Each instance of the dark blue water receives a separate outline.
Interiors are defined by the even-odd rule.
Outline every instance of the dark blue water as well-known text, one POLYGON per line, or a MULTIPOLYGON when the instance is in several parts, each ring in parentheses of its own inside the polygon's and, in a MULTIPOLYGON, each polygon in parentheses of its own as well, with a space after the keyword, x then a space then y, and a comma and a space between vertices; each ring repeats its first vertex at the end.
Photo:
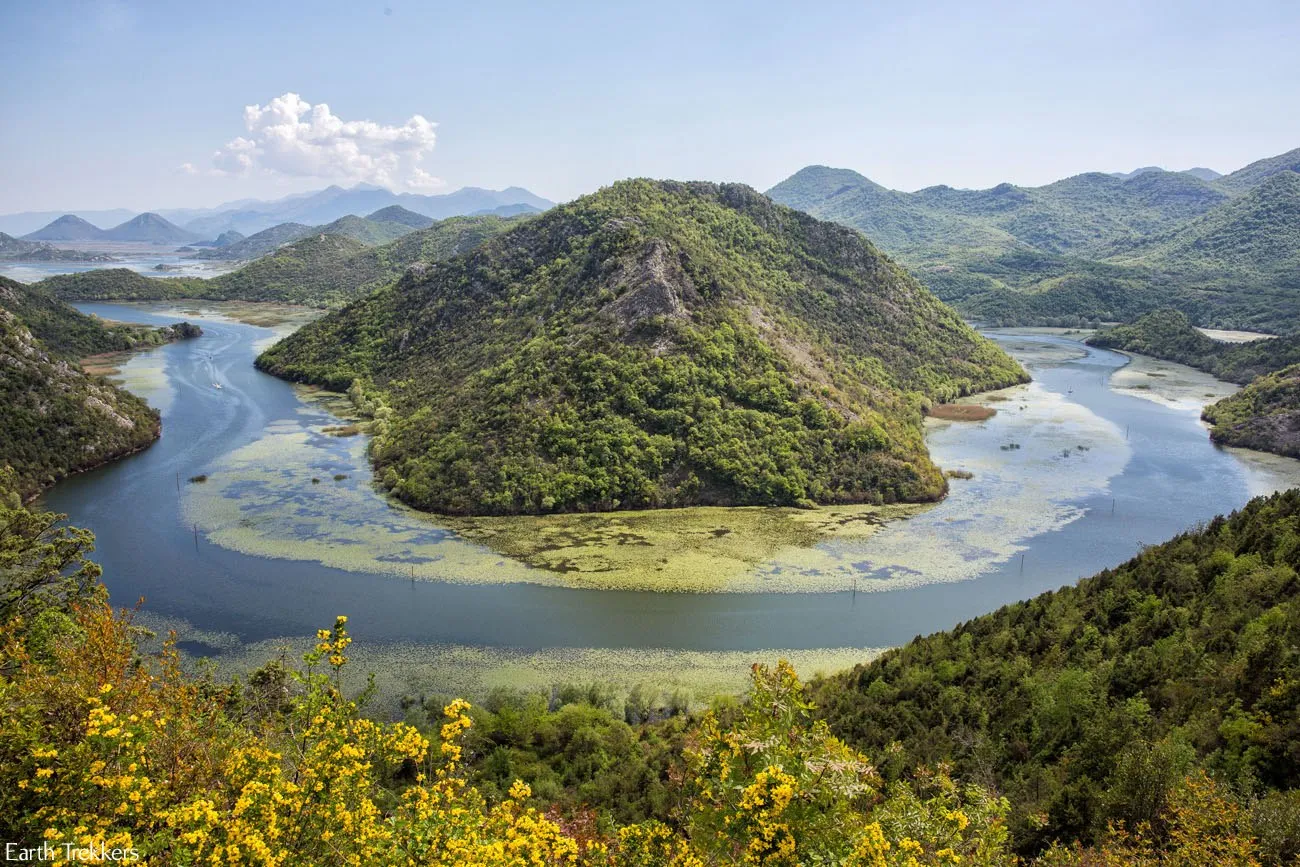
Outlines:
MULTIPOLYGON (((552 647, 659 647, 706 650, 892 646, 1120 563, 1138 550, 1245 503, 1250 494, 1239 460, 1214 447, 1191 415, 1109 390, 1106 378, 1126 360, 1112 352, 1089 349, 1086 357, 1034 370, 1036 380, 1128 431, 1132 457, 1107 494, 1079 503, 1088 510, 1082 518, 1030 540, 1025 554, 974 580, 874 593, 689 594, 576 590, 534 585, 467 585, 409 581, 387 575, 360 574, 309 563, 245 555, 211 545, 180 516, 177 484, 216 458, 259 437, 266 426, 280 420, 301 421, 302 404, 288 384, 253 369, 254 343, 271 335, 266 328, 204 320, 202 338, 159 348, 175 396, 163 416, 163 438, 147 451, 61 483, 45 496, 46 505, 95 532, 105 581, 117 605, 145 598, 145 609, 188 621, 201 630, 233 633, 246 642, 311 632, 345 612, 358 639, 480 645, 533 649, 552 647)), ((164 323, 177 319, 117 305, 83 304, 80 309, 118 320, 164 323)))

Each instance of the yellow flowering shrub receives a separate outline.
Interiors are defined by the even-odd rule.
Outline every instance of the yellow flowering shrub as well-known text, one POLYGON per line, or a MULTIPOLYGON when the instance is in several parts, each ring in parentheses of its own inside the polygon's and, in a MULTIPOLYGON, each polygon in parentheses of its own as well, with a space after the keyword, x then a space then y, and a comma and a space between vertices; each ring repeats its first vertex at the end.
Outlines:
POLYGON ((823 721, 813 721, 811 705, 792 667, 783 661, 775 669, 754 665, 752 691, 737 720, 725 726, 713 713, 702 719, 694 745, 687 752, 694 790, 688 820, 692 843, 715 861, 751 865, 837 864, 856 865, 996 864, 1013 862, 1006 849, 1005 802, 972 789, 961 794, 944 773, 922 775, 926 786, 934 790, 927 799, 900 785, 882 793, 878 775, 868 759, 833 737, 823 721))
POLYGON ((577 864, 584 851, 554 823, 524 803, 531 793, 521 782, 501 804, 489 805, 463 780, 459 740, 470 725, 465 701, 449 704, 439 750, 411 726, 367 720, 337 689, 338 673, 347 660, 346 617, 318 635, 319 642, 298 678, 303 688, 280 725, 254 725, 228 717, 222 691, 183 674, 170 644, 157 660, 137 660, 129 618, 99 604, 77 612, 84 641, 60 645, 50 665, 30 658, 14 623, 0 635, 0 838, 32 846, 56 840, 55 854, 62 858, 62 843, 136 850, 145 862, 182 865, 544 865, 577 864), (393 783, 399 774, 408 774, 414 782, 399 793, 393 783))
POLYGON ((223 686, 185 674, 171 641, 157 657, 139 658, 129 613, 114 613, 101 598, 74 611, 76 626, 39 657, 29 654, 19 619, 0 629, 0 838, 32 847, 48 841, 59 859, 65 845, 134 851, 144 863, 175 865, 457 865, 461 867, 577 867, 704 867, 716 864, 956 864, 978 852, 1001 854, 1000 814, 993 802, 969 806, 949 783, 932 795, 882 796, 872 765, 812 721, 802 688, 790 665, 754 669, 753 692, 732 726, 709 714, 701 721, 686 759, 692 772, 679 828, 652 821, 601 832, 571 830, 529 804, 533 792, 518 780, 495 804, 470 784, 464 764, 470 705, 460 699, 447 704, 436 745, 410 725, 369 720, 339 689, 350 640, 344 616, 319 634, 285 706, 273 714, 245 714, 235 685, 223 686))

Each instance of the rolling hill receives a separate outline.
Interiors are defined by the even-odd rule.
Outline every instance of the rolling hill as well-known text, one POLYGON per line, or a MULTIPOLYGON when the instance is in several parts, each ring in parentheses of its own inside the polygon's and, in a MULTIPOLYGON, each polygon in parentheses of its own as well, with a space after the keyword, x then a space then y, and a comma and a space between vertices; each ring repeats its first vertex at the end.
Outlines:
POLYGON ((391 205, 366 215, 366 219, 375 222, 387 222, 398 223, 414 229, 426 228, 436 220, 424 215, 413 212, 399 205, 391 205))
POLYGON ((1242 196, 1186 222, 1172 231, 1135 245, 1129 250, 1112 258, 1118 261, 1146 262, 1162 266, 1209 271, 1217 269, 1247 270, 1276 276, 1278 283, 1300 290, 1300 279, 1295 275, 1300 269, 1300 174, 1284 169, 1269 176, 1242 196))
POLYGON ((145 242, 155 244, 165 244, 178 245, 201 239, 199 235, 180 228, 155 213, 144 213, 106 231, 101 236, 102 240, 126 242, 145 242))
POLYGON ((941 473, 927 458, 920 419, 927 403, 1025 380, 1024 372, 856 233, 775 204, 746 186, 627 181, 525 221, 460 256, 420 269, 297 332, 259 357, 258 366, 280 376, 352 391, 377 417, 372 454, 386 488, 413 506, 449 513, 519 513, 712 504, 871 502, 935 499, 947 489, 941 473))
POLYGON ((1241 391, 1205 408, 1201 417, 1212 424, 1210 436, 1216 443, 1271 452, 1289 457, 1300 458, 1300 364, 1294 364, 1256 378, 1241 391))
POLYGON ((95 317, 84 314, 45 291, 0 276, 0 305, 15 314, 52 355, 71 360, 77 360, 93 354, 123 351, 158 345, 175 340, 199 335, 202 331, 196 326, 183 322, 161 327, 121 323, 106 323, 95 317))
MULTIPOLYGON (((1294 527, 1300 518, 1300 489, 1252 501, 1238 513, 1156 546, 1114 569, 888 651, 876 660, 812 685, 811 694, 834 734, 871 755, 889 756, 880 769, 890 779, 906 768, 952 762, 957 775, 1003 792, 1014 804, 1008 825, 1021 854, 1034 855, 1054 840, 1092 841, 1107 834, 1108 824, 1155 822, 1183 775, 1207 769, 1219 783, 1263 800, 1270 791, 1278 807, 1300 783, 1300 607, 1294 527)), ((1293 836, 1282 846, 1293 854, 1273 863, 1291 863, 1300 841, 1293 836)), ((1212 857, 1178 863, 1226 863, 1212 857)))
MULTIPOLYGON (((397 241, 372 247, 345 235, 322 233, 308 227, 283 227, 283 236, 270 230, 230 246, 236 249, 251 242, 258 246, 273 243, 277 237, 298 235, 297 240, 283 243, 235 271, 212 278, 153 278, 125 268, 106 269, 54 276, 35 285, 43 291, 65 300, 159 300, 188 298, 279 302, 321 307, 336 307, 382 284, 396 279, 406 268, 420 262, 433 262, 465 251, 525 218, 459 217, 437 222, 422 231, 403 228, 397 241)), ((390 222, 370 224, 381 228, 401 225, 390 222)))
POLYGON ((312 232, 314 227, 296 223, 283 223, 271 227, 232 243, 198 251, 189 257, 196 259, 212 259, 233 261, 254 259, 301 238, 312 232))
POLYGON ((1300 173, 1300 147, 1282 154, 1259 160, 1216 180, 1215 184, 1221 188, 1240 193, 1248 191, 1274 175, 1286 171, 1300 173))
POLYGON ((1300 283, 1293 264, 1298 255, 1291 184, 1285 177, 1300 151, 1261 161, 1220 179, 1204 172, 1170 172, 1150 167, 1124 175, 1086 173, 1040 187, 999 186, 986 190, 961 190, 939 185, 911 193, 885 189, 853 171, 815 166, 803 169, 768 191, 774 199, 819 217, 856 227, 913 270, 926 286, 967 315, 995 324, 1091 325, 1099 321, 1127 321, 1159 307, 1174 305, 1202 324, 1277 331, 1300 327, 1300 283))
MULTIPOLYGON (((314 228, 313 233, 343 236, 369 246, 374 246, 390 242, 416 229, 407 223, 395 221, 379 221, 348 215, 328 224, 314 228)), ((430 219, 425 225, 432 224, 430 219)))

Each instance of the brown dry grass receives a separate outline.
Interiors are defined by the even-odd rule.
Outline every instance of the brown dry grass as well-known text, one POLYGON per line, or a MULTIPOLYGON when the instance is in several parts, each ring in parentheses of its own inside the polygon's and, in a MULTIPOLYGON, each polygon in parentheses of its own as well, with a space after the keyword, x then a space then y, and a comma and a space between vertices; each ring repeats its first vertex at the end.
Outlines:
POLYGON ((936 404, 931 407, 928 414, 934 418, 955 421, 981 421, 989 418, 996 414, 997 410, 991 407, 969 404, 936 404))

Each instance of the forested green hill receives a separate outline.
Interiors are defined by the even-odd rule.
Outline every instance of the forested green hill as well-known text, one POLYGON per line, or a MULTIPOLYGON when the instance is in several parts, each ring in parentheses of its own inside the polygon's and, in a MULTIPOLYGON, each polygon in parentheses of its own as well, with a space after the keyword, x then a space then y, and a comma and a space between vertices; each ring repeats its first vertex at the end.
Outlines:
POLYGON ((77 365, 52 355, 15 314, 0 304, 0 400, 4 408, 0 415, 0 466, 9 465, 17 472, 17 488, 26 497, 70 473, 85 469, 144 447, 159 436, 159 417, 144 401, 99 378, 88 377, 77 365))
POLYGON ((1139 318, 1135 322, 1100 331, 1086 340, 1091 345, 1146 355, 1187 365, 1212 374, 1219 379, 1244 385, 1257 377, 1295 363, 1300 363, 1300 335, 1258 340, 1242 343, 1231 343, 1212 339, 1195 328, 1185 314, 1171 308, 1163 308, 1139 318))
POLYGON ((1241 391, 1205 408, 1201 417, 1213 425, 1210 437, 1218 443, 1272 452, 1300 459, 1300 365, 1294 364, 1255 379, 1241 391))
POLYGON ((141 325, 108 323, 84 314, 47 292, 0 276, 0 306, 15 314, 32 333, 52 354, 69 359, 79 359, 92 354, 121 351, 162 344, 180 338, 195 336, 202 332, 195 326, 185 322, 159 328, 141 325))
POLYGON ((810 689, 832 731, 866 753, 882 757, 880 771, 890 778, 915 765, 952 761, 958 776, 1004 792, 1012 802, 1011 829, 1017 847, 1030 854, 1053 840, 1096 840, 1111 823, 1157 822, 1178 779, 1201 767, 1249 798, 1262 798, 1261 813, 1282 824, 1263 831, 1288 840, 1284 864, 1300 852, 1300 812, 1300 672, 1300 489, 1253 501, 1238 513, 1147 550, 1118 568, 891 650, 871 663, 816 683, 810 689))
POLYGON ((454 513, 542 512, 687 505, 925 500, 942 495, 946 483, 926 455, 919 422, 926 403, 1024 380, 1024 372, 856 233, 779 206, 745 186, 643 181, 623 182, 527 221, 473 249, 364 298, 288 337, 259 358, 259 367, 279 375, 341 389, 361 380, 359 402, 377 413, 373 456, 386 487, 419 508, 454 513))

